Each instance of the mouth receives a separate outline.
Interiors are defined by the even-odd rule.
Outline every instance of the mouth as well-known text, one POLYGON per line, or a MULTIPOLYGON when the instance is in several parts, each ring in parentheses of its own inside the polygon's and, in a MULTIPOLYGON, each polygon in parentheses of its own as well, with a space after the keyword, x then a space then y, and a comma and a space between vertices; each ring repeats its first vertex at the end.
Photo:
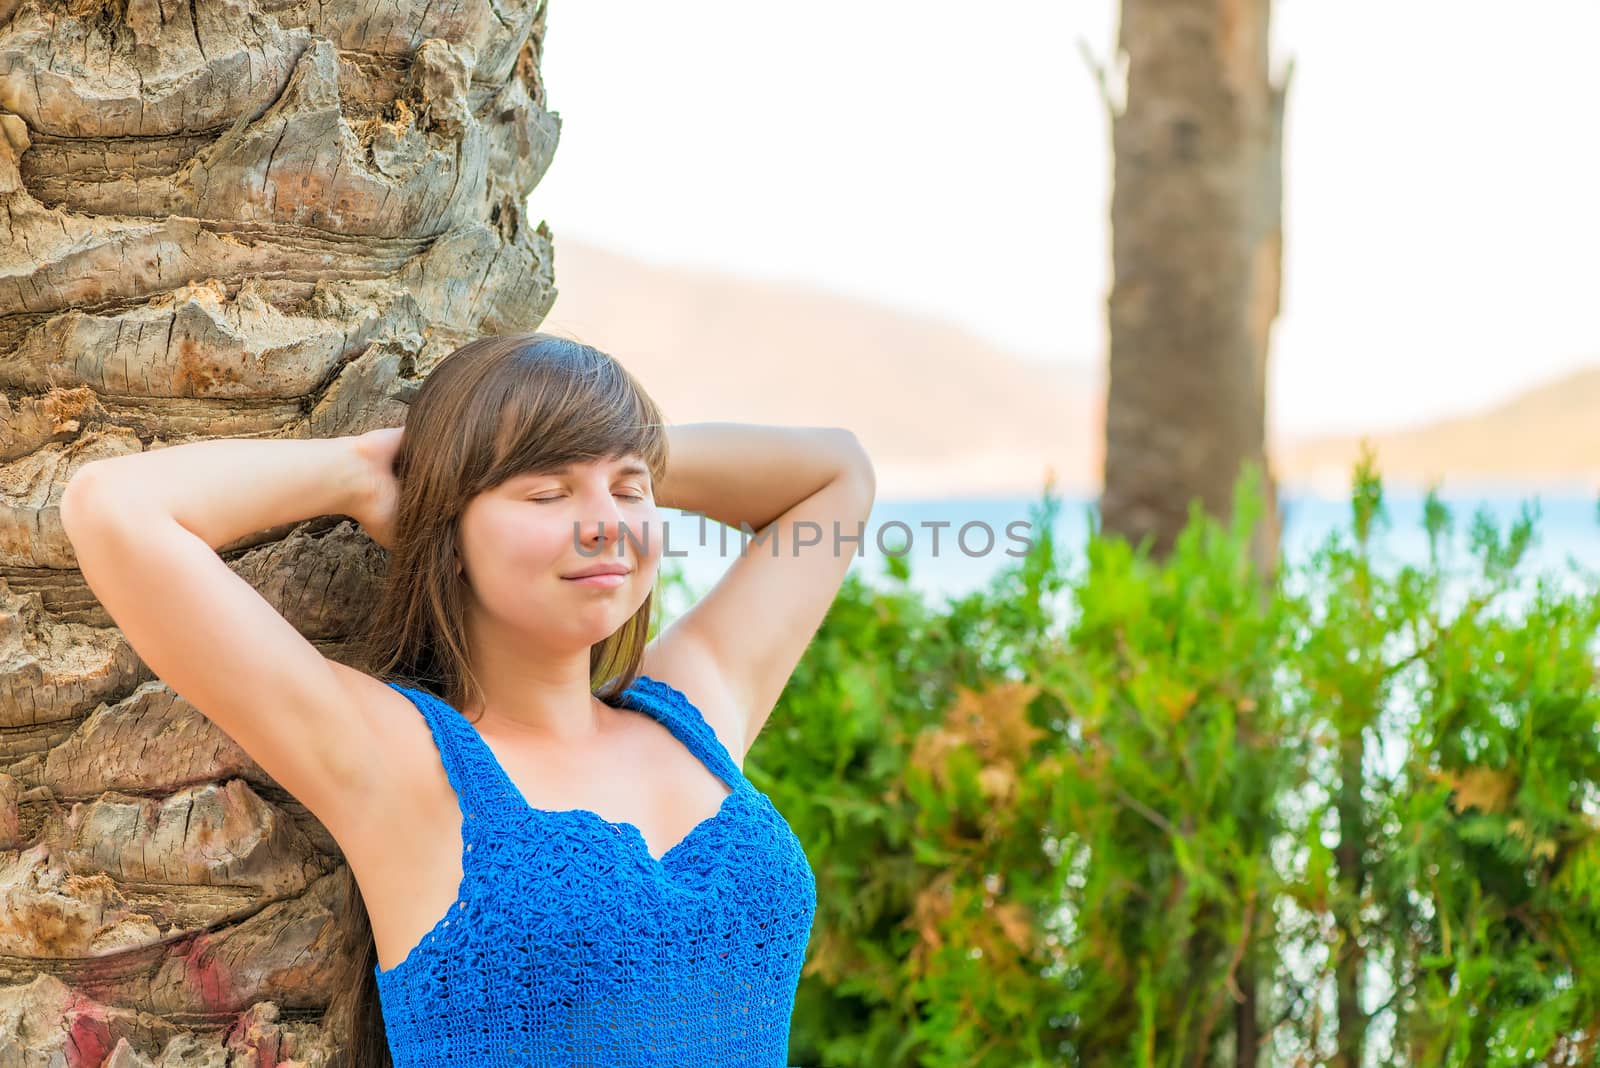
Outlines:
POLYGON ((576 579, 605 574, 612 574, 623 575, 630 573, 632 569, 625 565, 618 563, 600 563, 563 576, 568 579, 576 579))
POLYGON ((573 584, 603 588, 613 588, 620 587, 626 580, 627 572, 600 572, 591 574, 575 576, 566 576, 563 580, 573 584))
POLYGON ((563 580, 575 584, 603 588, 614 588, 622 585, 633 569, 619 562, 606 562, 592 565, 577 572, 563 576, 563 580))

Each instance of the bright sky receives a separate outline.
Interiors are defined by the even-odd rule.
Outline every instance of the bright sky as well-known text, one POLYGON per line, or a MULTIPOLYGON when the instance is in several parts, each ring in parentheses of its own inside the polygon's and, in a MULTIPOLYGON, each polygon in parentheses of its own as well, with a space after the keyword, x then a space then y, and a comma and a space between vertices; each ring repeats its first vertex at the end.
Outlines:
MULTIPOLYGON (((647 260, 798 280, 953 321, 1035 358, 1092 364, 1104 359, 1110 165, 1108 120, 1078 42, 1107 57, 1116 38, 1113 0, 1001 0, 988 6, 937 0, 816 0, 803 6, 735 0, 554 0, 543 63, 549 105, 563 117, 562 145, 529 205, 560 238, 576 237, 647 260)), ((1278 0, 1274 28, 1278 61, 1295 56, 1286 140, 1285 304, 1275 333, 1271 420, 1290 432, 1386 428, 1484 407, 1517 391, 1600 359, 1595 260, 1600 255, 1599 4, 1591 0, 1530 0, 1514 5, 1476 0, 1278 0)))

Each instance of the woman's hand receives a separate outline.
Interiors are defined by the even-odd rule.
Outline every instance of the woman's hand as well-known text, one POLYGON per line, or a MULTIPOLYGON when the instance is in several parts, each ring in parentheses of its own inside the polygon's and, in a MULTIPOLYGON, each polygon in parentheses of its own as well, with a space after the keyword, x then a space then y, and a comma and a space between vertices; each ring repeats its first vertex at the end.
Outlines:
POLYGON ((376 430, 354 436, 351 447, 361 462, 363 473, 363 491, 351 514, 374 541, 387 550, 393 549, 395 518, 398 496, 398 485, 392 466, 405 430, 403 426, 376 430))

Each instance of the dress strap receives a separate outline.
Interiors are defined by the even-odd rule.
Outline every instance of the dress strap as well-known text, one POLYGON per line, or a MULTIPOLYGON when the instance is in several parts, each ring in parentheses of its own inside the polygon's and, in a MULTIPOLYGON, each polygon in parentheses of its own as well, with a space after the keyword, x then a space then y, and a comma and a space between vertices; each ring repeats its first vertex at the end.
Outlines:
POLYGON ((624 693, 635 696, 637 702, 648 706, 646 710, 654 714, 703 762, 735 791, 739 790, 746 780, 730 753, 703 714, 682 691, 662 680, 641 673, 624 693))
MULTIPOLYGON (((387 684, 411 700, 426 720, 464 817, 480 828, 506 814, 526 810, 527 802, 475 728, 455 708, 429 692, 392 682, 387 684)), ((642 674, 622 693, 621 702, 655 717, 735 793, 740 790, 747 781, 713 728, 683 692, 659 679, 642 674)))
POLYGON ((510 802, 519 799, 511 792, 514 788, 501 772, 480 736, 459 711, 429 692, 390 682, 390 686, 411 700, 428 724, 451 786, 456 792, 463 817, 476 827, 481 828, 510 802))

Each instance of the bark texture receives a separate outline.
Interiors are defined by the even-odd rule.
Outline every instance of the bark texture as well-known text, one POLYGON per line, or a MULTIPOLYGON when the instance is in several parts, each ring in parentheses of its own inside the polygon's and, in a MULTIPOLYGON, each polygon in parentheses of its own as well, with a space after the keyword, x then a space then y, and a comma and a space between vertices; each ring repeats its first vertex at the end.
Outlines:
MULTIPOLYGON (((86 461, 178 441, 221 436, 326 437, 399 424, 409 395, 440 357, 477 334, 536 329, 555 297, 549 232, 525 219, 524 200, 550 163, 560 128, 540 85, 543 0, 0 0, 0 981, 0 1065, 151 1067, 328 1065, 342 1041, 323 1021, 338 990, 338 905, 357 890, 330 835, 222 731, 148 672, 81 581, 56 508, 65 482, 86 461)), ((222 556, 312 642, 337 660, 379 578, 383 554, 349 521, 326 517, 223 546, 222 556)))
POLYGON ((1284 86, 1272 84, 1268 71, 1269 0, 1123 0, 1119 46, 1127 58, 1126 106, 1113 115, 1114 181, 1112 200, 1113 284, 1108 303, 1110 347, 1102 528, 1136 543, 1148 535, 1158 558, 1170 552, 1194 498, 1213 516, 1229 516, 1234 481, 1247 461, 1261 466, 1269 507, 1257 532, 1256 559, 1275 567, 1278 530, 1276 495, 1265 452, 1268 339, 1279 305, 1281 254, 1281 156, 1284 86))

